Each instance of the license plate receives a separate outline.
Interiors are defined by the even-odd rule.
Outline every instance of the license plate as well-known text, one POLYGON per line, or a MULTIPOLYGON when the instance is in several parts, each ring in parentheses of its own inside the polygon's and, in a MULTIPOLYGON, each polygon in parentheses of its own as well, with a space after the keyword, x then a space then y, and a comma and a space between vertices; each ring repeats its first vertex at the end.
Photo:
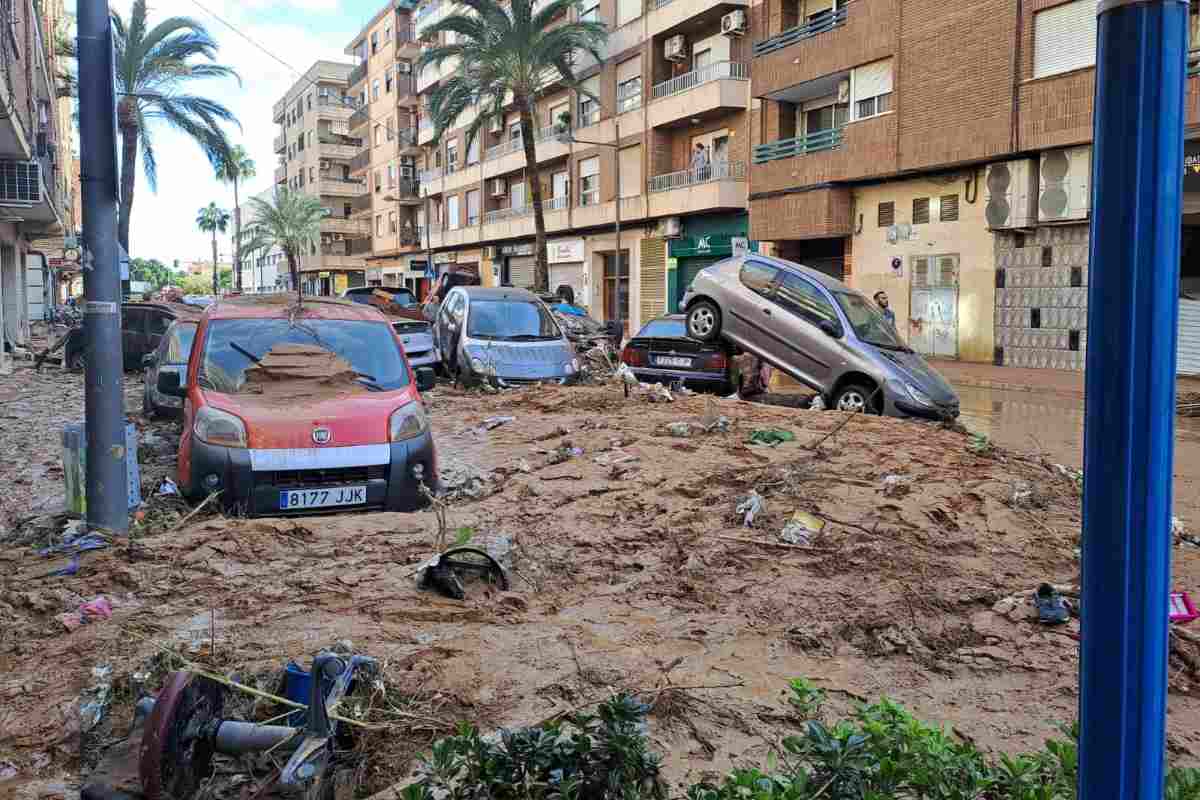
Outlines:
POLYGON ((660 356, 655 359, 655 365, 667 367, 690 368, 692 365, 692 359, 684 357, 660 356))
POLYGON ((279 506, 281 510, 307 509, 362 504, 367 503, 365 486, 349 486, 320 489, 298 490, 288 490, 280 492, 279 506))

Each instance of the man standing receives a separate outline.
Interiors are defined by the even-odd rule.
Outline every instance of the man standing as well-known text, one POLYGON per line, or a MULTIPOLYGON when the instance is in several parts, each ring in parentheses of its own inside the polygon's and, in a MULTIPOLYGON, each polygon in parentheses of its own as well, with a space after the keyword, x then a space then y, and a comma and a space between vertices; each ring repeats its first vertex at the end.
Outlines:
POLYGON ((893 310, 889 306, 889 301, 885 292, 881 290, 874 295, 874 299, 880 309, 882 315, 893 328, 895 328, 895 315, 893 310))
POLYGON ((703 144, 698 142, 695 146, 695 150, 692 159, 691 166, 694 173, 694 180, 701 181, 708 179, 706 174, 709 163, 708 153, 703 144))

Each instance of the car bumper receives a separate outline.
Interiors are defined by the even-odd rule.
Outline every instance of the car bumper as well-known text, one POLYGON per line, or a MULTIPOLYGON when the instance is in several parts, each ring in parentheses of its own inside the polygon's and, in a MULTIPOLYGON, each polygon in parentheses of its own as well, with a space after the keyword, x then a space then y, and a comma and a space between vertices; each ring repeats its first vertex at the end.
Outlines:
POLYGON ((427 351, 408 354, 407 357, 410 364, 414 369, 420 367, 436 365, 440 360, 437 356, 437 351, 432 349, 427 351))
POLYGON ((438 487, 436 456, 432 436, 428 432, 413 439, 388 445, 390 459, 388 463, 353 468, 257 471, 252 468, 250 450, 212 445, 193 439, 191 450, 191 472, 194 494, 220 489, 225 506, 236 507, 249 516, 283 516, 363 510, 411 511, 423 507, 426 502, 414 470, 419 464, 424 483, 436 494, 438 487), (280 492, 303 489, 321 489, 347 485, 366 486, 366 503, 289 511, 280 511, 280 492), (216 476, 216 486, 212 488, 204 480, 209 476, 216 476))
POLYGON ((686 387, 695 387, 714 388, 719 391, 729 386, 730 382, 728 377, 725 373, 717 372, 705 372, 690 370, 676 370, 656 368, 633 368, 632 372, 639 381, 647 383, 662 383, 666 385, 682 381, 686 387))
POLYGON ((890 416, 903 417, 912 417, 940 421, 946 419, 957 419, 960 412, 958 404, 948 404, 931 407, 922 406, 907 400, 891 397, 887 397, 885 401, 885 414, 890 416))

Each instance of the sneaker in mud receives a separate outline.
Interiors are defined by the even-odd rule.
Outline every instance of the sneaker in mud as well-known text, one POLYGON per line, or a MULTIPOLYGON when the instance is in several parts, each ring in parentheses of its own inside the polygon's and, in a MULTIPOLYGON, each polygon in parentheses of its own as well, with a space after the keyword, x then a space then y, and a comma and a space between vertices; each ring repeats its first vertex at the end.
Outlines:
POLYGON ((1061 596, 1051 585, 1044 583, 1038 587, 1034 597, 1034 601, 1038 611, 1039 621, 1049 625, 1069 622, 1070 612, 1065 602, 1061 596))

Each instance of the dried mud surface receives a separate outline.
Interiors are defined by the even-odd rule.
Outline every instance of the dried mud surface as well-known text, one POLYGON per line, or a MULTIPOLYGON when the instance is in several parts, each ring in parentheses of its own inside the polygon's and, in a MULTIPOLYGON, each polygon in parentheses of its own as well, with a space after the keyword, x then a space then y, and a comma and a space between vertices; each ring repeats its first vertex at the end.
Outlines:
MULTIPOLYGON (((352 514, 286 519, 208 519, 177 529, 178 514, 139 540, 132 554, 123 546, 85 554, 76 577, 32 579, 41 561, 27 545, 0 544, 0 770, 8 763, 16 777, 0 784, 0 797, 47 797, 77 791, 80 751, 77 702, 95 664, 112 665, 117 693, 108 719, 87 739, 86 763, 124 735, 130 712, 129 675, 144 670, 159 678, 171 651, 241 676, 262 676, 342 640, 382 660, 388 687, 411 701, 377 740, 359 778, 362 793, 381 790, 406 776, 409 758, 460 718, 491 728, 533 724, 625 689, 652 692, 668 686, 719 687, 658 694, 650 732, 675 785, 719 773, 735 763, 765 761, 770 743, 792 726, 780 695, 790 677, 806 676, 829 691, 835 706, 888 693, 930 721, 947 723, 983 747, 1012 751, 1036 747, 1076 714, 1078 621, 1050 629, 1031 621, 1024 594, 1044 580, 1068 588, 1078 583, 1079 496, 1076 482, 1039 458, 1000 451, 977 453, 962 432, 888 419, 856 416, 814 450, 811 445, 845 420, 842 415, 695 397, 655 405, 627 398, 614 386, 478 395, 440 388, 428 397, 443 466, 467 467, 487 476, 481 498, 460 495, 448 506, 449 535, 510 536, 515 543, 512 589, 504 593, 470 582, 465 602, 418 590, 412 572, 433 550, 438 533, 435 514, 352 514), (54 616, 102 593, 114 601, 114 617, 68 633, 54 616), (826 520, 808 548, 778 547, 780 530, 798 509, 826 520), (728 431, 672 437, 666 425, 715 414, 731 419, 728 431), (793 432, 797 440, 773 448, 746 445, 751 430, 771 427, 793 432), (734 507, 753 488, 767 504, 748 529, 734 507), (516 418, 489 431, 482 422, 497 415, 516 418), (908 478, 885 490, 885 475, 908 478)), ((1199 646, 1172 658, 1168 747, 1176 763, 1200 763, 1199 646)), ((1200 547, 1180 546, 1173 551, 1176 586, 1200 588, 1200 547)), ((154 423, 159 436, 173 443, 172 423, 154 423)))

